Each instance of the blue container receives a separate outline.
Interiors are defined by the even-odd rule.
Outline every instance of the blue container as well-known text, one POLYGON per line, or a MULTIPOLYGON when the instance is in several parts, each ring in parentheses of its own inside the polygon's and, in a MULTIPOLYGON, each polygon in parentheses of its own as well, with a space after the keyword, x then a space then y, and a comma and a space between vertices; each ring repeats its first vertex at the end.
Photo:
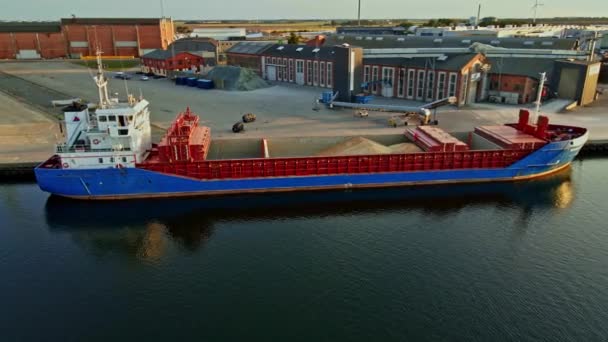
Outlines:
POLYGON ((370 102, 372 98, 372 95, 356 95, 355 98, 355 102, 357 103, 366 104, 370 102))
POLYGON ((333 91, 324 91, 322 94, 322 103, 328 104, 332 102, 333 95, 333 91))
POLYGON ((189 77, 191 78, 187 78, 187 85, 191 87, 196 87, 197 85, 197 78, 193 77, 189 77))
POLYGON ((179 76, 177 78, 176 76, 175 83, 177 85, 185 85, 185 77, 179 76))
POLYGON ((197 82, 197 87, 203 89, 212 89, 213 87, 213 82, 212 80, 204 79, 199 79, 197 82))

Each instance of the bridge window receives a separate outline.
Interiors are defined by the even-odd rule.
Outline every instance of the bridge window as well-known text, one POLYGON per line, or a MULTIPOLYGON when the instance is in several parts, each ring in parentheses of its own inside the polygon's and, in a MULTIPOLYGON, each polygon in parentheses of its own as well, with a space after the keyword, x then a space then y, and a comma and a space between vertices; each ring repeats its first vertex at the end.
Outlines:
POLYGON ((127 129, 119 129, 118 132, 119 135, 128 135, 129 130, 127 129))
POLYGON ((100 122, 105 122, 107 121, 107 117, 105 116, 100 116, 99 119, 100 122))
POLYGON ((113 122, 117 121, 116 120, 116 116, 115 115, 112 115, 108 116, 108 121, 113 122))

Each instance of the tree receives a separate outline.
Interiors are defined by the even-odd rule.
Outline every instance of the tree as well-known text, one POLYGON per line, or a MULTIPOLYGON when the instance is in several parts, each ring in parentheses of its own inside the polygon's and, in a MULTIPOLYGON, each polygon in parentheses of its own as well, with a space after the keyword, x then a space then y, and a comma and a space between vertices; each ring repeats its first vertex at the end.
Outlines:
POLYGON ((406 21, 401 23, 398 26, 402 27, 406 29, 411 28, 409 27, 414 26, 414 24, 410 22, 406 21))
POLYGON ((291 32, 289 37, 288 40, 288 44, 298 44, 300 40, 300 37, 298 36, 293 32, 291 32))
POLYGON ((184 34, 191 33, 192 31, 193 30, 189 27, 185 26, 177 26, 176 29, 177 33, 184 34))

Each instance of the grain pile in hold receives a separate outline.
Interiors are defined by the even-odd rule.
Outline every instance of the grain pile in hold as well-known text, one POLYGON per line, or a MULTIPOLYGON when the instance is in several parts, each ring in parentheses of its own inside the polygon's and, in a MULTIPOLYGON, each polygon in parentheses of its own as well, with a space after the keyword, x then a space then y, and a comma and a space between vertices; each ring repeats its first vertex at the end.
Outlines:
POLYGON ((216 66, 207 74, 207 78, 213 80, 216 88, 228 90, 248 91, 266 87, 269 87, 268 83, 257 75, 256 73, 249 69, 232 66, 216 66))
POLYGON ((389 147, 391 150, 391 154, 397 154, 414 153, 423 152, 423 150, 416 145, 412 143, 399 143, 401 144, 390 145, 389 147))
POLYGON ((355 137, 330 147, 316 154, 318 156, 334 156, 357 155, 391 154, 391 149, 388 147, 368 139, 360 137, 355 137))

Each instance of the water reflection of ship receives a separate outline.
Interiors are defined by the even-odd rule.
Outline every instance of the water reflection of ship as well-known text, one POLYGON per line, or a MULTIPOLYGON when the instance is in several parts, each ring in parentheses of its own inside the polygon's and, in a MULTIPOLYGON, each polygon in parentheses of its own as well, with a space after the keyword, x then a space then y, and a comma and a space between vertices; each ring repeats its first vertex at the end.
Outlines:
POLYGON ((167 238, 177 242, 186 250, 196 250, 212 237, 215 223, 228 222, 240 222, 296 218, 354 216, 361 213, 422 211, 425 215, 446 216, 470 206, 484 207, 515 208, 520 210, 519 220, 525 224, 531 212, 537 209, 567 208, 574 199, 569 169, 552 177, 528 182, 456 185, 345 191, 276 194, 266 195, 247 195, 182 199, 138 200, 120 202, 77 201, 51 196, 46 203, 46 218, 51 229, 66 231, 91 238, 97 237, 99 241, 90 241, 100 248, 120 248, 146 258, 154 258, 160 256, 166 248, 167 238), (112 246, 110 242, 117 237, 124 242, 114 241, 117 245, 112 246))

